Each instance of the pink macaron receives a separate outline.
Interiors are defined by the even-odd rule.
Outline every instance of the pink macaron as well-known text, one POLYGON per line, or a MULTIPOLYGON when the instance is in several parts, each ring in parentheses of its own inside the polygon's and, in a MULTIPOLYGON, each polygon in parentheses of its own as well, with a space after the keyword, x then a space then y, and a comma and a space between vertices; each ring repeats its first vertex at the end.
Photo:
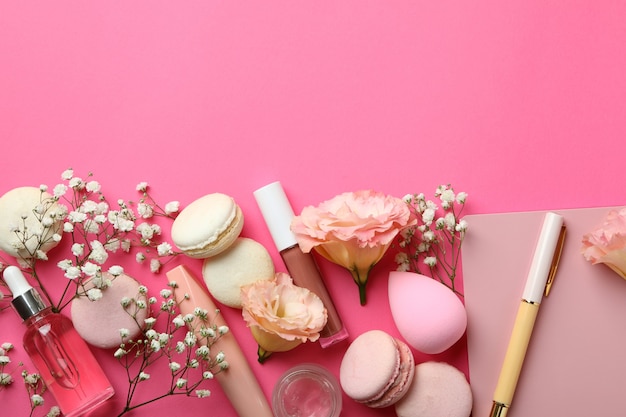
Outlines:
POLYGON ((358 336, 349 346, 345 353, 340 366, 340 383, 344 392, 352 399, 369 407, 376 408, 381 408, 393 405, 403 397, 409 388, 413 379, 415 368, 414 356, 407 344, 381 330, 370 330, 358 336))
POLYGON ((396 416, 401 417, 467 417, 472 413, 473 397, 469 383, 462 372, 450 364, 443 362, 428 361, 416 366, 414 380, 405 396, 395 404, 396 416))

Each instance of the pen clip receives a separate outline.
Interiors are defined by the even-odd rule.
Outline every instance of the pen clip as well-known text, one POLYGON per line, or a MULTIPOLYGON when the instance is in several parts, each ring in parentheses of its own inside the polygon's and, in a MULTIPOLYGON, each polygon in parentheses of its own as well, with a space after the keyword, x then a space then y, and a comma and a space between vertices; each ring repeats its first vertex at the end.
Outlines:
POLYGON ((561 229, 550 268, 544 294, 546 296, 548 296, 555 278, 557 270, 560 260, 564 244, 566 232, 566 227, 562 225, 561 229))

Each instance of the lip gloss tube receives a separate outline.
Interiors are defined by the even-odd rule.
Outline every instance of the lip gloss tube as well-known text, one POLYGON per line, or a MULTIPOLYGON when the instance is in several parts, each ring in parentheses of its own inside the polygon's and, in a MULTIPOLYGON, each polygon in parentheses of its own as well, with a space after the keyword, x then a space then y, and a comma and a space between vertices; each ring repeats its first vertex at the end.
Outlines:
MULTIPOLYGON (((228 332, 215 342, 213 348, 224 353, 229 366, 226 370, 219 372, 215 376, 239 417, 273 417, 269 404, 257 380, 233 334, 228 332)), ((174 293, 182 315, 192 314, 196 307, 206 309, 217 326, 227 325, 222 315, 215 313, 217 307, 207 292, 202 288, 197 279, 186 266, 180 265, 167 272, 168 281, 175 282, 179 285, 174 293), (186 293, 189 298, 184 298, 186 293)))
POLYGON ((336 309, 329 293, 325 285, 319 269, 311 253, 304 253, 299 246, 290 226, 292 220, 295 215, 280 182, 276 181, 255 191, 254 195, 271 235, 285 265, 295 284, 308 289, 320 297, 327 310, 328 316, 327 324, 320 334, 319 344, 324 348, 335 344, 347 338, 348 333, 336 309))

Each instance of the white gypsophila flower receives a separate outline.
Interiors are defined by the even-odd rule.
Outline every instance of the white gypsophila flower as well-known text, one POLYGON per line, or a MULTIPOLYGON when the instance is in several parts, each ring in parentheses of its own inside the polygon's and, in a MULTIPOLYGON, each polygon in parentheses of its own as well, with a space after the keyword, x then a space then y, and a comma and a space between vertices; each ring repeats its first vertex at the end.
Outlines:
POLYGON ((35 407, 43 405, 44 401, 44 400, 42 396, 38 394, 35 394, 31 396, 31 401, 32 403, 35 407))
POLYGON ((79 190, 81 190, 85 188, 85 184, 81 178, 77 177, 72 177, 74 178, 71 178, 68 184, 70 187, 71 188, 79 190))
POLYGON ((57 417, 61 415, 61 412, 59 407, 54 405, 46 415, 46 417, 57 417))
POLYGON ((49 228, 54 224, 54 220, 53 218, 49 216, 46 216, 42 218, 41 223, 44 227, 48 229, 49 228))
POLYGON ((209 356, 210 351, 209 347, 205 345, 202 345, 196 349, 196 355, 200 357, 205 358, 209 356))
POLYGON ((146 295, 148 292, 148 288, 144 285, 140 285, 137 290, 139 294, 144 295, 146 295))
POLYGON ((98 192, 101 190, 101 186, 98 181, 92 180, 86 183, 86 187, 87 191, 92 192, 98 192))
POLYGON ((68 188, 66 185, 62 184, 57 184, 53 189, 53 196, 58 198, 64 196, 68 189, 68 188))
POLYGON ((190 313, 183 315, 183 320, 187 323, 192 323, 195 318, 196 317, 192 314, 190 313))
POLYGON ((124 270, 122 266, 118 265, 113 265, 109 267, 108 272, 115 277, 122 275, 124 272, 124 270))
POLYGON ((224 361, 225 360, 225 356, 224 352, 220 351, 216 356, 215 358, 217 363, 220 363, 224 361))
POLYGON ((5 365, 11 362, 9 356, 5 355, 1 355, 0 358, 0 365, 5 365))
POLYGON ((127 354, 127 350, 126 352, 123 348, 118 348, 114 353, 114 357, 119 359, 120 358, 127 354))
POLYGON ((179 363, 172 361, 171 363, 170 361, 169 367, 172 372, 177 372, 179 369, 180 371, 181 366, 179 363))
POLYGON ((145 300, 141 299, 135 301, 136 305, 139 309, 143 309, 147 308, 147 305, 145 300))
POLYGON ((151 259, 150 262, 150 268, 151 272, 156 273, 158 273, 161 267, 161 262, 157 259, 151 259))
POLYGON ((46 252, 45 252, 41 250, 37 250, 35 253, 35 258, 41 260, 48 260, 48 256, 47 256, 46 252))
POLYGON ((178 341, 175 348, 176 352, 180 354, 184 352, 186 350, 186 346, 185 345, 182 341, 178 341))
POLYGON ((180 202, 178 201, 171 201, 166 204, 164 208, 165 213, 169 215, 178 212, 180 208, 180 202))
POLYGON ((86 275, 91 277, 95 276, 101 272, 101 268, 97 265, 91 262, 87 262, 81 267, 81 271, 86 275))
POLYGON ((121 247, 121 243, 119 239, 114 239, 109 241, 104 244, 104 248, 109 252, 115 252, 121 247))
POLYGON ((14 348, 14 346, 12 343, 8 342, 4 342, 0 346, 6 353, 14 348))
POLYGON ((172 296, 172 292, 171 289, 162 289, 160 292, 160 296, 164 299, 166 299, 172 296))
POLYGON ((121 304, 123 308, 126 308, 132 304, 133 299, 132 299, 129 297, 124 297, 120 300, 120 304, 121 304))
POLYGON ((33 385, 37 383, 39 381, 40 377, 39 375, 35 373, 29 374, 25 371, 23 371, 22 375, 25 383, 29 385, 33 385))
POLYGON ((76 257, 81 257, 84 253, 84 249, 85 245, 80 243, 75 243, 71 246, 71 250, 72 254, 76 257))
POLYGON ((41 192, 46 192, 48 190, 48 186, 45 184, 40 184, 39 188, 41 192))
POLYGON ((455 213, 449 212, 444 217, 444 221, 447 229, 451 231, 454 231, 456 224, 456 218, 454 214, 455 213))
POLYGON ((135 258, 138 263, 142 263, 146 258, 145 254, 141 252, 138 252, 135 257, 135 258))
POLYGON ((149 304, 152 305, 156 304, 157 300, 157 298, 153 296, 149 298, 148 301, 149 304))
POLYGON ((151 205, 144 203, 139 203, 137 207, 137 211, 140 216, 145 219, 153 217, 154 213, 153 207, 151 205))
POLYGON ((101 299, 103 295, 101 289, 97 288, 92 288, 87 291, 87 297, 92 301, 96 301, 101 299))
POLYGON ((156 322, 156 318, 152 317, 148 317, 144 319, 144 324, 150 329, 156 322))
POLYGON ((69 168, 62 172, 61 177, 63 180, 68 181, 73 177, 73 169, 71 168, 69 168))
POLYGON ((209 380, 214 378, 214 374, 213 373, 209 371, 205 371, 202 376, 204 380, 209 380))
POLYGON ((91 200, 85 200, 80 206, 78 210, 79 211, 83 213, 89 214, 94 213, 97 208, 97 204, 95 201, 91 200))
POLYGON ((52 236, 53 241, 58 242, 60 242, 62 238, 62 236, 60 234, 56 233, 55 232, 52 236))
POLYGON ((68 221, 75 224, 84 222, 87 218, 87 214, 74 210, 75 211, 71 211, 68 215, 68 221))
POLYGON ((153 340, 150 342, 150 346, 153 351, 156 352, 160 351, 161 347, 161 345, 158 340, 153 340))
POLYGON ((130 239, 124 239, 120 242, 120 246, 123 251, 127 253, 129 252, 132 246, 132 243, 130 239))
POLYGON ((432 268, 433 267, 435 266, 437 262, 436 257, 432 256, 428 256, 430 257, 425 257, 423 263, 432 268))
POLYGON ((192 369, 197 369, 199 366, 199 361, 196 359, 191 359, 188 363, 188 367, 192 369))
POLYGON ((176 328, 184 327, 185 323, 181 316, 179 315, 172 320, 172 322, 176 328))
POLYGON ((75 266, 69 266, 65 271, 65 272, 64 276, 69 279, 73 280, 80 277, 81 275, 81 271, 79 267, 75 266))
POLYGON ((74 230, 74 226, 73 224, 69 222, 65 222, 63 225, 63 231, 67 233, 72 233, 74 230))
POLYGON ((142 371, 139 375, 139 381, 145 381, 149 379, 150 377, 150 375, 142 371))
POLYGON ((229 331, 229 327, 225 325, 223 325, 218 327, 218 332, 220 335, 224 335, 228 333, 229 331))
POLYGON ((98 214, 94 216, 93 220, 94 224, 99 226, 104 224, 107 220, 107 217, 103 214, 98 214))
POLYGON ((141 235, 141 239, 145 240, 149 240, 153 238, 154 234, 154 229, 148 223, 144 222, 143 222, 136 226, 135 230, 141 235))
POLYGON ((149 186, 147 182, 144 181, 137 184, 136 189, 137 191, 144 192, 147 190, 148 186, 149 186))
POLYGON ((223 361, 219 363, 220 369, 225 370, 229 368, 229 363, 227 361, 223 361))
POLYGON ((200 330, 200 333, 201 337, 206 338, 214 338, 216 335, 216 333, 213 328, 204 326, 202 326, 200 330))
POLYGON ((86 219, 83 223, 83 227, 86 233, 91 234, 97 234, 99 233, 101 224, 97 223, 95 220, 91 219, 86 219))
POLYGON ((13 378, 9 373, 5 373, 4 372, 0 373, 0 386, 4 386, 9 385, 12 383, 13 383, 13 378))
POLYGON ((108 254, 102 243, 97 240, 93 240, 90 244, 92 250, 88 258, 89 259, 101 265, 105 263, 108 258, 108 254))
POLYGON ((428 230, 423 233, 422 238, 424 242, 433 242, 435 239, 435 234, 432 230, 428 230))
POLYGON ((458 232, 465 232, 467 229, 468 225, 466 220, 463 219, 456 225, 455 230, 458 232))
POLYGON ((205 398, 210 396, 211 395, 211 391, 206 389, 199 389, 195 391, 196 396, 199 398, 205 398))
POLYGON ((187 380, 183 378, 179 378, 176 383, 176 387, 180 389, 184 388, 186 386, 187 382, 187 380))
POLYGON ((402 197, 402 199, 403 201, 408 204, 412 202, 414 197, 413 194, 407 194, 402 197))
POLYGON ((157 252, 159 256, 165 256, 173 254, 172 247, 168 242, 163 242, 157 246, 157 252))
POLYGON ((127 338, 130 334, 130 333, 129 329, 125 328, 120 328, 119 331, 120 336, 122 339, 127 338))
POLYGON ((187 333, 184 339, 184 344, 189 347, 193 346, 196 344, 197 340, 196 335, 192 332, 187 332, 187 333))
POLYGON ((159 343, 163 346, 170 340, 172 336, 168 333, 164 332, 163 333, 159 333, 158 337, 159 343))
POLYGON ((428 225, 432 224, 433 220, 435 216, 435 210, 432 208, 427 208, 422 214, 422 220, 424 224, 428 225))

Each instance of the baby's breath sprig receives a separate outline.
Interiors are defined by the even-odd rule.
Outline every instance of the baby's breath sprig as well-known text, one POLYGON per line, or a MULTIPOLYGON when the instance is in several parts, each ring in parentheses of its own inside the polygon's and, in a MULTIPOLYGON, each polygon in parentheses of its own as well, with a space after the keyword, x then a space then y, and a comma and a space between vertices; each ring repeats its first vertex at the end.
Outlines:
POLYGON ((62 182, 53 187, 50 194, 46 185, 40 185, 41 201, 32 211, 39 228, 16 227, 14 231, 25 255, 17 258, 17 263, 35 279, 42 295, 57 312, 63 310, 75 296, 86 296, 93 300, 99 299, 111 282, 104 277, 103 272, 109 272, 114 278, 123 273, 123 267, 113 264, 108 255, 119 251, 127 254, 134 247, 141 248, 134 258, 139 262, 149 259, 151 272, 158 273, 163 265, 181 253, 173 250, 171 245, 161 238, 161 225, 149 220, 157 216, 174 219, 179 209, 179 202, 171 201, 161 208, 150 195, 148 183, 142 181, 135 189, 142 194, 137 205, 130 201, 119 199, 113 203, 104 193, 99 182, 89 173, 85 179, 76 175, 71 168, 64 171, 61 176, 62 182), (70 253, 56 263, 67 279, 60 299, 53 300, 36 270, 41 261, 48 260, 48 253, 62 238, 69 239, 70 253))
POLYGON ((141 286, 136 297, 122 299, 122 305, 128 313, 143 330, 137 339, 129 339, 129 330, 120 328, 121 343, 114 355, 125 369, 129 385, 124 408, 118 415, 119 417, 133 410, 168 396, 177 395, 193 396, 203 398, 210 396, 210 391, 200 387, 203 382, 213 379, 215 375, 228 367, 228 363, 223 352, 213 352, 211 348, 216 341, 230 330, 225 326, 217 326, 210 318, 209 312, 197 307, 193 314, 181 315, 174 293, 178 286, 173 282, 160 292, 161 303, 154 315, 152 310, 157 309, 157 297, 150 297, 146 288, 141 286), (150 380, 150 370, 158 364, 167 365, 170 375, 169 386, 164 392, 151 399, 140 402, 134 402, 134 397, 138 386, 150 380), (150 313, 143 323, 139 323, 138 312, 146 308, 150 313))
POLYGON ((11 361, 9 354, 10 351, 13 350, 13 345, 9 342, 4 342, 0 347, 0 392, 8 386, 12 384, 14 381, 12 373, 8 368, 11 361))
POLYGON ((458 263, 460 258, 461 248, 467 229, 467 223, 461 216, 468 194, 464 192, 455 193, 453 188, 449 185, 440 185, 435 192, 435 197, 439 199, 440 205, 430 200, 426 199, 423 193, 406 195, 404 199, 418 223, 414 226, 406 229, 399 235, 399 245, 400 249, 395 258, 399 271, 410 271, 422 274, 425 267, 431 277, 438 280, 460 296, 463 296, 455 284, 458 263))
MULTIPOLYGON (((26 370, 23 370, 21 374, 23 380, 30 399, 31 410, 30 411, 30 416, 33 416, 34 412, 38 407, 42 407, 44 404, 44 400, 43 395, 46 390, 45 384, 40 375, 36 373, 30 373, 26 370)), ((60 415, 60 410, 58 406, 53 406, 46 415, 46 417, 56 417, 60 415)))

